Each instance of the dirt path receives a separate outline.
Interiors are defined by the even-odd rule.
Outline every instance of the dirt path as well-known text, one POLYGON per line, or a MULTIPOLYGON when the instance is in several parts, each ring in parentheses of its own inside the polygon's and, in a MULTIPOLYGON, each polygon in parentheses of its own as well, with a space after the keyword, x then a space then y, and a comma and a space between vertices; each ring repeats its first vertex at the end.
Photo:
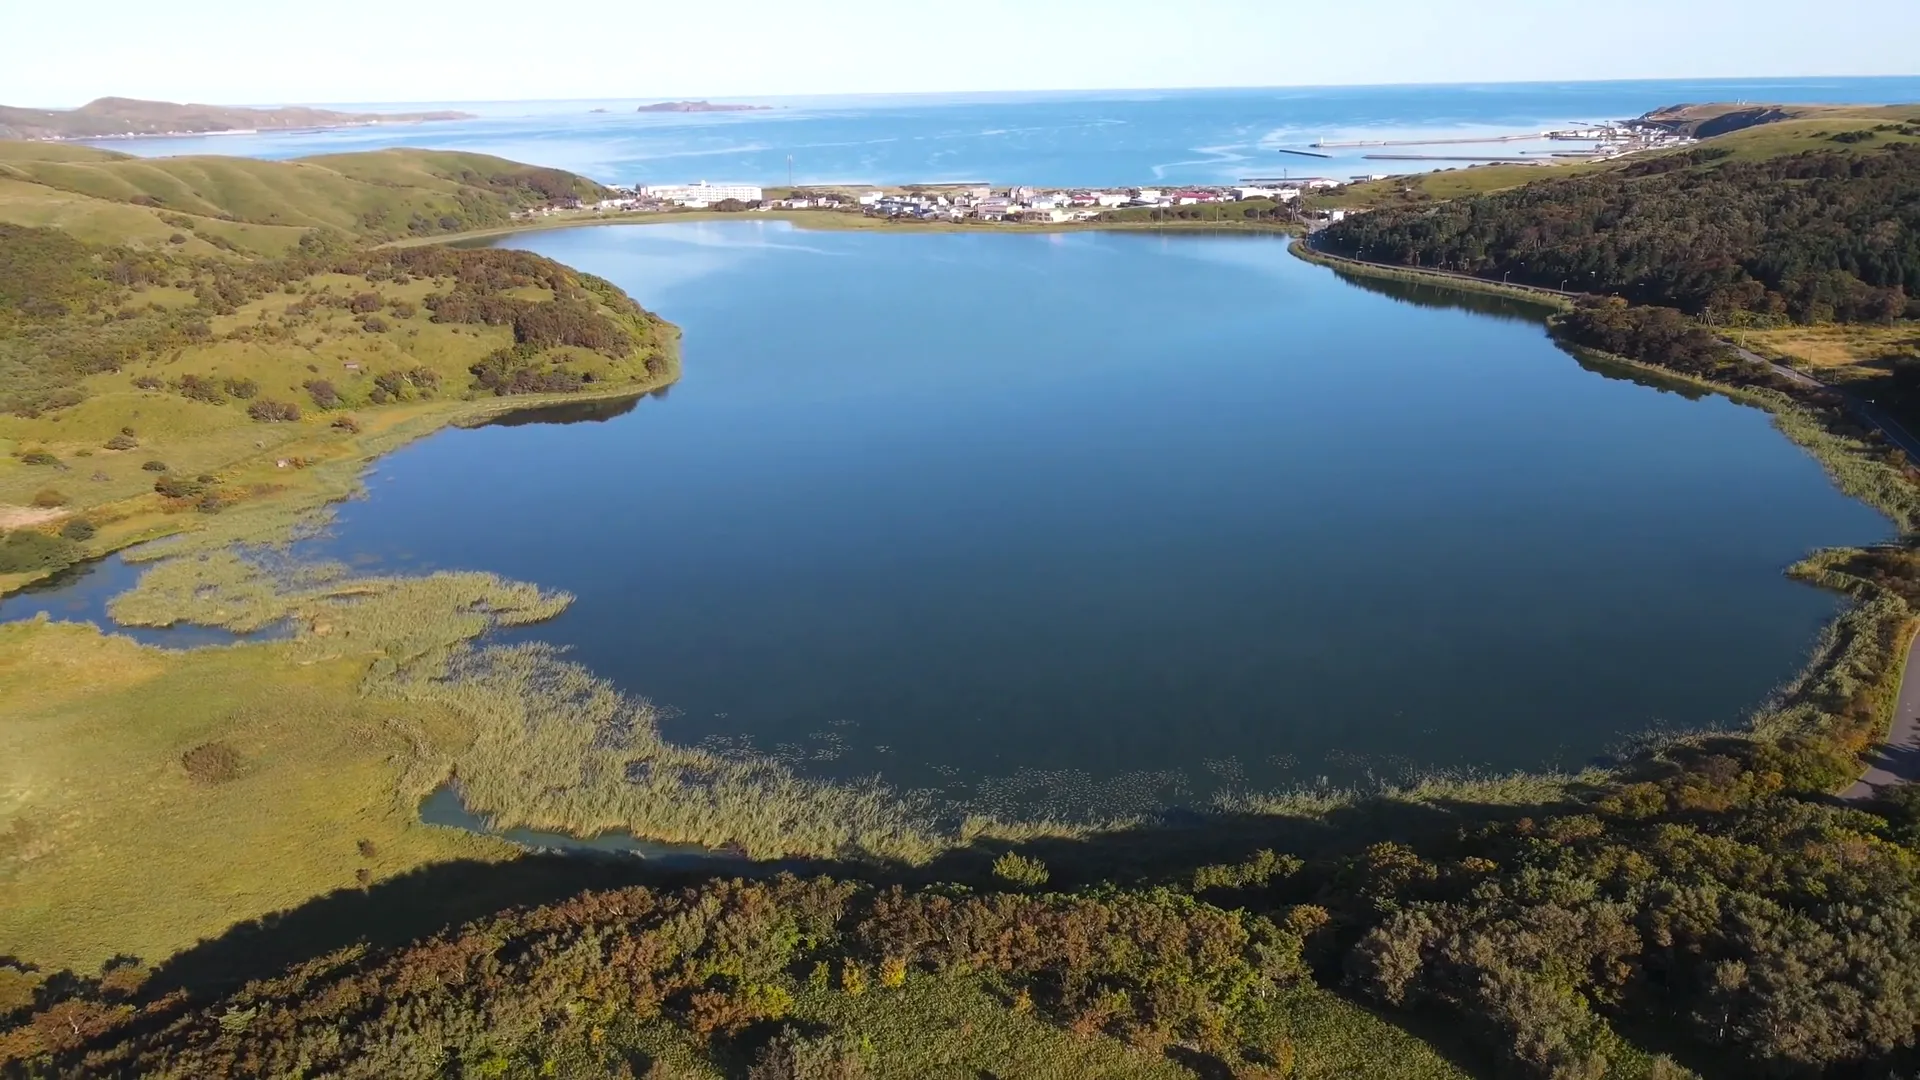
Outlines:
POLYGON ((66 515, 67 511, 57 508, 53 509, 0 504, 0 530, 7 530, 35 526, 56 520, 66 515))

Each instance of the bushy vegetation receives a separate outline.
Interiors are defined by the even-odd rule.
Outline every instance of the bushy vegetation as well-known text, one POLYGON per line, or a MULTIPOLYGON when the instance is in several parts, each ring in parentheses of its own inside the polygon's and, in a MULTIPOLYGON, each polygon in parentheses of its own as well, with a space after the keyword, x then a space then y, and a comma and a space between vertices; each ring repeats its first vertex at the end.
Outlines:
POLYGON ((1372 260, 1447 269, 1548 287, 1617 295, 1638 303, 1669 305, 1699 317, 1861 321, 1920 316, 1920 145, 1896 144, 1865 152, 1814 152, 1755 160, 1714 160, 1714 148, 1633 163, 1618 169, 1411 209, 1384 210, 1352 216, 1322 232, 1320 242, 1328 251, 1372 260))
POLYGON ((1731 347, 1677 309, 1654 306, 1631 306, 1620 300, 1610 298, 1585 301, 1556 317, 1553 324, 1562 337, 1577 345, 1635 359, 1687 374, 1742 384, 1771 381, 1768 367, 1743 360, 1731 347))
MULTIPOLYGON (((1027 897, 866 888, 832 879, 783 877, 766 882, 722 881, 677 892, 636 888, 589 894, 553 906, 501 917, 382 957, 354 950, 257 984, 212 1008, 186 1008, 177 1000, 138 1005, 124 982, 59 988, 44 997, 36 1014, 0 1039, 0 1058, 48 1058, 91 1075, 189 1076, 314 1074, 381 1077, 523 1075, 567 1061, 569 1076, 637 1075, 620 1070, 650 1065, 641 1035, 648 1027, 676 1029, 722 1059, 760 1045, 759 1059, 807 1057, 782 1030, 807 996, 885 997, 918 980, 985 981, 1021 1012, 1034 1011, 1085 1037, 1113 1035, 1153 1051, 1178 1043, 1219 1062, 1260 1063, 1288 1053, 1272 1004, 1305 977, 1299 938, 1261 917, 1222 910, 1172 892, 1027 897)), ((854 1038, 837 1056, 885 1053, 854 1038)))
POLYGON ((0 573, 25 573, 63 569, 79 559, 80 549, 74 538, 62 535, 54 535, 31 529, 17 529, 0 535, 0 573))
MULTIPOLYGON (((136 980, 45 980, 0 1039, 0 1054, 100 1075, 180 1076, 284 1073, 296 1067, 343 1076, 602 1076, 625 1062, 639 1076, 669 1043, 723 1073, 793 1055, 783 1041, 822 1039, 879 1069, 891 1048, 862 1041, 861 1027, 823 1029, 809 1018, 835 1015, 826 1002, 871 1001, 873 1010, 918 986, 980 986, 998 999, 1004 1016, 1031 1016, 1083 1039, 1120 1039, 1139 1053, 1174 1056, 1205 1076, 1388 1075, 1305 1071, 1312 1045, 1288 1002, 1319 979, 1392 1008, 1439 1010, 1507 1076, 1682 1079, 1688 1071, 1637 1048, 1622 1032, 1659 1029, 1665 1042, 1728 1065, 1727 1075, 1898 1075, 1915 1064, 1920 940, 1914 799, 1897 795, 1859 810, 1833 806, 1822 794, 1846 759, 1829 737, 1687 748, 1657 770, 1597 792, 1585 803, 1463 823, 1450 838, 1378 843, 1308 861, 1260 850, 1241 863, 1196 868, 1176 887, 1142 884, 1063 893, 977 891, 956 885, 876 886, 825 878, 714 882, 682 890, 626 888, 499 916, 386 954, 360 947, 314 959, 231 995, 200 1001, 139 991, 136 980)), ((230 752, 195 746, 186 767, 212 785, 246 766, 230 752)))

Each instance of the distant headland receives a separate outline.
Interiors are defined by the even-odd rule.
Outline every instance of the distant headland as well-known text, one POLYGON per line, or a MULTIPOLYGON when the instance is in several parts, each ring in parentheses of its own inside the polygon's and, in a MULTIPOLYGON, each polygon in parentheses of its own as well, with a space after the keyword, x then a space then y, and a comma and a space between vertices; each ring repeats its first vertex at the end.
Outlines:
POLYGON ((348 113, 300 106, 263 109, 154 101, 104 96, 76 109, 37 109, 0 106, 0 139, 63 140, 327 128, 474 118, 472 114, 454 111, 403 113, 348 113))
POLYGON ((770 110, 770 106, 725 103, 715 104, 705 100, 696 101, 668 101, 639 106, 636 111, 641 113, 658 112, 687 113, 714 112, 761 111, 770 110))

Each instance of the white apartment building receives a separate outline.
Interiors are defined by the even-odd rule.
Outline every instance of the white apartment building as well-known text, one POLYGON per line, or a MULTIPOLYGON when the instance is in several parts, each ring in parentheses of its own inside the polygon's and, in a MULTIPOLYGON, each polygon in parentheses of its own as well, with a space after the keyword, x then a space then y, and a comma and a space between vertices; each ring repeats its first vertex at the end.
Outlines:
POLYGON ((684 204, 697 202, 708 205, 730 199, 745 202, 757 202, 763 199, 762 187, 745 184, 714 184, 701 180, 694 184, 641 186, 638 190, 641 196, 661 201, 684 204))

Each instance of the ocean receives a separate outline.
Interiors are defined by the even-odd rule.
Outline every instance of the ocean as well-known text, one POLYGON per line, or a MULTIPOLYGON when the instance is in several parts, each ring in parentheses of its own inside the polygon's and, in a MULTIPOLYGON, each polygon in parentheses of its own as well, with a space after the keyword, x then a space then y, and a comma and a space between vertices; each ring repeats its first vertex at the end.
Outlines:
MULTIPOLYGON (((1709 101, 1864 103, 1920 101, 1920 75, 1870 78, 1645 81, 717 99, 769 107, 762 112, 637 114, 638 100, 357 104, 333 106, 358 110, 458 108, 480 117, 464 121, 304 132, 110 140, 97 144, 144 156, 213 153, 278 159, 399 146, 475 151, 578 172, 609 184, 713 182, 900 184, 951 180, 1046 186, 1232 183, 1247 178, 1326 176, 1335 180, 1464 164, 1368 160, 1380 148, 1342 148, 1323 159, 1280 152, 1311 149, 1314 142, 1499 135, 1632 117, 1663 105, 1709 101)), ((1417 153, 1528 155, 1567 149, 1569 144, 1541 142, 1412 148, 1417 153)))

